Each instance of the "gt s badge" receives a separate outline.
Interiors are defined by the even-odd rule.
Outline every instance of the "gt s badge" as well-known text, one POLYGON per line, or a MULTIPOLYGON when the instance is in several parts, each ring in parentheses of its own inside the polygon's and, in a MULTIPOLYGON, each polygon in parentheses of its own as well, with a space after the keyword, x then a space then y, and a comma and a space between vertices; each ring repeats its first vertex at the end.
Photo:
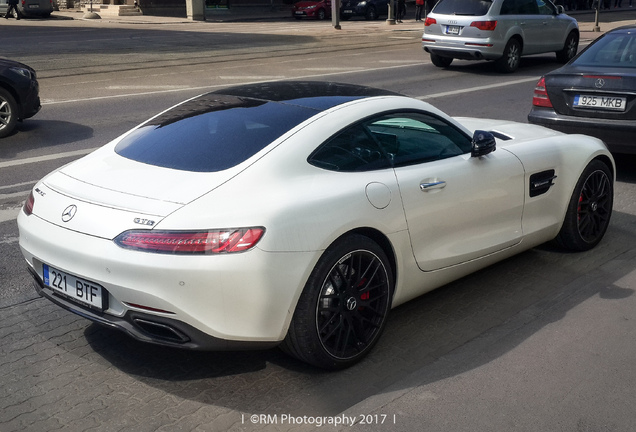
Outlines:
POLYGON ((134 221, 134 223, 147 226, 153 226, 155 223, 155 221, 146 219, 139 218, 135 218, 134 221))

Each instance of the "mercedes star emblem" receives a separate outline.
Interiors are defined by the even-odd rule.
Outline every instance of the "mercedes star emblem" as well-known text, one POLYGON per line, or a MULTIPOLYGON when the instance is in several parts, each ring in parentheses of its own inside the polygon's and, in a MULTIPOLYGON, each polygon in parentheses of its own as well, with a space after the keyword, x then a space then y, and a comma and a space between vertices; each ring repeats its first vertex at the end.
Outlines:
POLYGON ((63 222, 67 222, 71 220, 75 215, 77 211, 77 206, 75 205, 70 205, 63 211, 62 216, 62 220, 63 222))

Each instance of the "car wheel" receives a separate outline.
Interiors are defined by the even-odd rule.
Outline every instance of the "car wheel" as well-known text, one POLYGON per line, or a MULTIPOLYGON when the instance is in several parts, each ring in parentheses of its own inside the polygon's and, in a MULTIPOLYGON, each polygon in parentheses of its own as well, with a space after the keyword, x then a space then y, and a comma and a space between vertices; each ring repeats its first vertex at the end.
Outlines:
POLYGON ((557 61, 562 63, 566 63, 574 57, 577 53, 579 41, 579 37, 577 33, 573 31, 568 36, 565 42, 564 47, 562 50, 556 52, 557 61))
POLYGON ((326 13, 324 9, 320 9, 317 14, 317 18, 320 20, 324 20, 326 17, 326 13))
POLYGON ((0 88, 0 138, 7 136, 13 131, 17 121, 17 105, 12 95, 4 89, 0 88))
POLYGON ((586 167, 578 181, 568 206, 563 225, 556 239, 557 244, 566 249, 574 251, 583 251, 591 249, 599 243, 607 230, 612 212, 613 202, 613 177, 609 167, 599 160, 594 160, 586 167))
POLYGON ((366 12, 365 17, 366 20, 375 20, 379 17, 378 16, 377 12, 374 6, 369 6, 366 12))
POLYGON ((444 57, 434 54, 431 53, 430 56, 431 62, 437 67, 444 68, 448 67, 452 63, 453 59, 452 57, 444 57))
POLYGON ((507 73, 511 73, 515 71, 518 67, 520 62, 521 52, 521 46, 518 40, 514 39, 510 39, 506 45, 504 52, 502 57, 496 61, 497 69, 501 72, 507 73))
POLYGON ((392 271, 385 254, 379 246, 367 237, 359 235, 351 235, 342 239, 326 250, 312 272, 299 300, 286 337, 281 346, 283 350, 303 361, 325 369, 340 369, 350 366, 359 361, 371 350, 378 340, 385 326, 391 303, 393 288, 393 280, 392 271))

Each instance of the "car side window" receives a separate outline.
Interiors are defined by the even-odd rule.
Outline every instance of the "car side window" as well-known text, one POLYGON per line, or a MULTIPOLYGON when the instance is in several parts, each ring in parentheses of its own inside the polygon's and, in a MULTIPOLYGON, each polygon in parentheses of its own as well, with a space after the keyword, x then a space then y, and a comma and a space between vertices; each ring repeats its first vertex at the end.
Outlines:
POLYGON ((516 0, 504 0, 501 7, 500 11, 500 15, 511 15, 520 14, 519 9, 519 2, 516 0))
POLYGON ((340 132, 326 142, 313 152, 308 159, 309 163, 315 166, 329 170, 346 172, 367 171, 376 169, 389 168, 391 164, 386 155, 372 136, 364 123, 359 123, 340 132))
POLYGON ((535 15, 539 14, 537 0, 517 0, 518 14, 529 15, 535 15))
POLYGON ((389 158, 394 166, 403 166, 433 161, 464 154, 471 151, 471 139, 461 131, 441 119, 431 115, 420 113, 394 113, 366 123, 367 127, 389 158))
POLYGON ((556 11, 553 6, 549 3, 543 0, 536 0, 538 9, 538 13, 541 15, 552 15, 556 14, 556 11))

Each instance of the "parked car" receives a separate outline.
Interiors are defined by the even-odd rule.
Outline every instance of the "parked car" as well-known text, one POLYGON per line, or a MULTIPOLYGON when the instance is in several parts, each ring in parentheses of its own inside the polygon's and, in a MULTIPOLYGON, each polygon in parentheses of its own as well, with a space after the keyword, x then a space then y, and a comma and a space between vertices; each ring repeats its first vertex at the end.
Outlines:
MULTIPOLYGON (((17 7, 20 17, 46 17, 50 16, 54 9, 53 0, 20 0, 17 7)), ((8 8, 7 0, 0 0, 0 16, 4 17, 8 8)))
POLYGON ((340 14, 341 19, 347 20, 355 16, 361 16, 368 20, 375 20, 382 16, 388 16, 388 0, 342 0, 340 14))
POLYGON ((12 60, 0 58, 0 138, 10 135, 18 122, 33 116, 40 110, 39 86, 35 70, 24 64, 12 60))
POLYGON ((579 135, 570 136, 539 126, 505 121, 450 117, 425 102, 383 90, 343 84, 318 82, 271 82, 230 88, 192 98, 154 117, 87 156, 49 174, 35 185, 18 218, 20 246, 40 294, 66 309, 147 342, 192 349, 231 349, 277 346, 304 361, 328 369, 345 368, 360 360, 373 348, 386 324, 390 309, 428 291, 525 250, 555 239, 566 250, 585 251, 602 241, 613 210, 614 160, 600 139, 579 135))
POLYGON ((422 40, 423 49, 430 54, 430 59, 435 66, 448 68, 454 59, 473 60, 493 60, 500 72, 513 72, 518 68, 521 56, 555 51, 558 61, 565 63, 576 55, 579 41, 579 31, 577 21, 564 13, 562 6, 556 6, 549 0, 440 0, 425 20, 425 28, 422 40))
POLYGON ((292 16, 297 19, 308 18, 323 20, 331 17, 331 0, 303 0, 293 4, 292 9, 292 16))
POLYGON ((609 31, 597 39, 576 57, 563 67, 547 74, 538 81, 533 98, 533 106, 528 116, 529 122, 543 125, 562 131, 573 133, 583 133, 603 139, 612 152, 636 154, 636 26, 632 25, 609 31))

